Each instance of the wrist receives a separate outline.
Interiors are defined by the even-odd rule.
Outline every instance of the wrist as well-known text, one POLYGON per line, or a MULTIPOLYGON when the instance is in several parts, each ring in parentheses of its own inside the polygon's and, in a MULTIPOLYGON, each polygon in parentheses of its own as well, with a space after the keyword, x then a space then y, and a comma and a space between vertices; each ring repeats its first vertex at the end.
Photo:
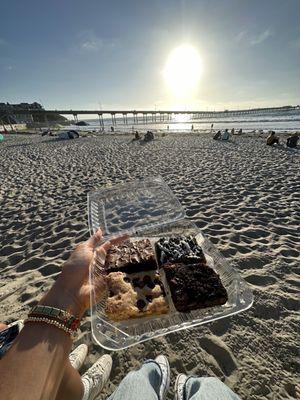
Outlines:
POLYGON ((81 306, 72 293, 70 293, 63 283, 58 279, 54 284, 50 290, 39 302, 40 305, 48 306, 58 308, 69 313, 77 318, 81 319, 85 311, 85 309, 81 306))

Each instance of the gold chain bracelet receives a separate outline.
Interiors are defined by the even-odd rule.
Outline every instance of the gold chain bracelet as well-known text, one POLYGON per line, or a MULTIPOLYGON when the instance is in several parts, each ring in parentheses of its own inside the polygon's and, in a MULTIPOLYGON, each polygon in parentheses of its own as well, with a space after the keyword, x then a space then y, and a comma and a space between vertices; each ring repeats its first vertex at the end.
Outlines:
POLYGON ((57 321, 53 319, 51 319, 44 317, 37 317, 29 316, 24 322, 25 325, 28 322, 40 322, 55 326, 56 327, 61 330, 62 330, 68 334, 69 334, 72 339, 74 339, 76 335, 76 331, 66 327, 64 324, 57 321))

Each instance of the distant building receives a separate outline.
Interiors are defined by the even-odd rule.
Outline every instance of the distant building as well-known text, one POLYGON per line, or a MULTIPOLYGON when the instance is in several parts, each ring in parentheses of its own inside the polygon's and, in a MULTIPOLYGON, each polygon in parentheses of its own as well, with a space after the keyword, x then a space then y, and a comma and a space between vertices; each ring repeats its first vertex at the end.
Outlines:
POLYGON ((52 114, 46 115, 48 114, 39 115, 35 114, 33 115, 29 112, 32 110, 43 110, 42 105, 36 102, 30 103, 23 103, 15 104, 5 103, 1 102, 0 105, 0 123, 6 123, 11 124, 22 123, 45 122, 45 116, 50 123, 52 121, 63 122, 67 119, 59 114, 52 114), (28 114, 18 114, 18 110, 28 110, 28 114))

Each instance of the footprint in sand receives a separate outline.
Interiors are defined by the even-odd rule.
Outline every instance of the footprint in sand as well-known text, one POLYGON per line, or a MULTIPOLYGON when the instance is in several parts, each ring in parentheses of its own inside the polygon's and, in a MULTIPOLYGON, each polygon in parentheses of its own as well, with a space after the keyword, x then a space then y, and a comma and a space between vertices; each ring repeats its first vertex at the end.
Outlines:
POLYGON ((223 335, 229 330, 231 325, 230 320, 231 319, 223 319, 225 318, 217 320, 210 325, 210 329, 214 335, 218 336, 222 336, 223 335))
POLYGON ((54 264, 48 264, 39 269, 39 272, 44 276, 48 276, 59 273, 61 270, 62 269, 58 266, 54 264))
POLYGON ((253 285, 260 286, 265 286, 274 284, 277 281, 275 277, 271 276, 263 275, 259 275, 253 274, 246 277, 245 276, 246 281, 253 285))
POLYGON ((261 269, 269 262, 269 258, 267 257, 263 257, 247 256, 249 257, 242 258, 242 259, 238 261, 238 268, 241 269, 261 269))
POLYGON ((34 257, 30 259, 25 261, 16 268, 17 272, 21 272, 30 270, 34 270, 40 267, 44 262, 42 258, 34 257))
POLYGON ((233 355, 230 350, 221 339, 212 336, 210 337, 207 336, 200 338, 199 342, 202 348, 208 353, 212 355, 215 359, 220 368, 223 372, 225 376, 230 376, 237 368, 237 363, 233 355))

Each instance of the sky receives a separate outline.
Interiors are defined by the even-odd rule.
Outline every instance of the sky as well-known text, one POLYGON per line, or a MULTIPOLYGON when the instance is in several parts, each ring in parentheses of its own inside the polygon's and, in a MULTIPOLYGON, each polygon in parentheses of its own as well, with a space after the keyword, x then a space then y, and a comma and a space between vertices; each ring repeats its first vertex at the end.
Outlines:
POLYGON ((0 0, 1 19, 0 26, 0 102, 40 102, 47 109, 146 109, 169 110, 182 108, 193 110, 215 110, 300 104, 300 0, 107 0, 53 0, 49 1, 33 0, 0 0), (193 57, 178 58, 166 69, 170 54, 183 46, 190 46, 201 61, 201 75, 193 57), (187 78, 193 89, 183 95, 176 93, 176 80, 184 86, 187 78), (175 67, 175 82, 168 82, 166 74, 170 74, 175 67))

